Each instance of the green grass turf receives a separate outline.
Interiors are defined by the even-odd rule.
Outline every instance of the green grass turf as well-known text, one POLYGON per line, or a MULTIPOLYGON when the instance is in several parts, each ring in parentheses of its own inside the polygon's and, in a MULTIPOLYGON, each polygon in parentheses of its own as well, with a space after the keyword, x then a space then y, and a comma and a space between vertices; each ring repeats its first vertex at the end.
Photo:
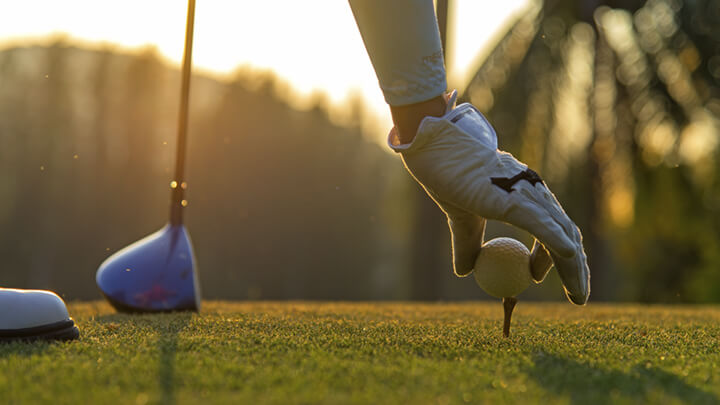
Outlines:
POLYGON ((200 314, 121 315, 102 302, 70 304, 70 310, 82 331, 80 340, 68 343, 0 344, 0 404, 46 403, 129 404, 157 403, 340 404, 407 404, 502 403, 525 404, 687 403, 691 404, 720 403, 720 307, 607 305, 593 303, 581 309, 568 304, 519 303, 515 311, 511 339, 501 337, 502 305, 498 302, 447 304, 384 303, 251 303, 207 302, 200 314))

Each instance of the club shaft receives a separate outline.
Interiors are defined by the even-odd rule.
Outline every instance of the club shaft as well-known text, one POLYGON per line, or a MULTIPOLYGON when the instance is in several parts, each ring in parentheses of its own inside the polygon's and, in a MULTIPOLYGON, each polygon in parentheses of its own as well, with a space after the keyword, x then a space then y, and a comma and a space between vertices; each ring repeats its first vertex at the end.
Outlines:
POLYGON ((179 225, 183 223, 183 210, 185 185, 184 176, 188 120, 189 106, 189 96, 192 65, 192 52, 194 25, 195 0, 188 0, 188 6, 185 42, 183 58, 179 115, 178 120, 178 128, 176 154, 176 163, 174 180, 172 184, 170 224, 174 225, 179 225))

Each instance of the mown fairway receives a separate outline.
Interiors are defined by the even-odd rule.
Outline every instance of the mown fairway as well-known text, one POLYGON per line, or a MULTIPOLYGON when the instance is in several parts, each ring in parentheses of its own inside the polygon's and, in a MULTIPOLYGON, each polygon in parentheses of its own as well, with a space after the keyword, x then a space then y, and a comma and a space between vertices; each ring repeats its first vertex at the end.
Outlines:
POLYGON ((119 315, 103 302, 70 304, 70 309, 81 330, 81 340, 64 344, 0 344, 0 402, 13 404, 40 403, 136 404, 151 403, 345 404, 562 403, 580 404, 631 403, 720 403, 720 307, 680 307, 592 304, 580 309, 567 304, 541 304, 520 301, 515 311, 511 339, 501 338, 501 303, 422 304, 408 303, 249 303, 207 302, 200 314, 119 315))

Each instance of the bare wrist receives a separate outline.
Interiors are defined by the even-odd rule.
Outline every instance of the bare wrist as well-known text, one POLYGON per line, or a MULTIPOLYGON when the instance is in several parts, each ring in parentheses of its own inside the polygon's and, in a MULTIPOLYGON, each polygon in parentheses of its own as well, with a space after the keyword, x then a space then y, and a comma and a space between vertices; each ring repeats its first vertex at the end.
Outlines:
POLYGON ((421 122, 427 116, 439 117, 444 115, 447 103, 443 94, 432 99, 423 102, 401 106, 390 106, 393 121, 398 133, 398 137, 403 144, 411 143, 415 136, 421 122))

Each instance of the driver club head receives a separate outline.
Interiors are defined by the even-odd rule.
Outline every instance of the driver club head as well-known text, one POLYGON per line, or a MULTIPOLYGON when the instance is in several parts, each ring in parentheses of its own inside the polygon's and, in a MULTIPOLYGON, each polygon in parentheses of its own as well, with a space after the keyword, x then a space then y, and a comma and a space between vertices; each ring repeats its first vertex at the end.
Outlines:
POLYGON ((182 224, 169 224, 158 231, 128 246, 109 257, 100 266, 96 275, 96 282, 101 291, 115 309, 121 312, 145 312, 198 311, 201 303, 200 292, 193 249, 188 233, 182 224))

